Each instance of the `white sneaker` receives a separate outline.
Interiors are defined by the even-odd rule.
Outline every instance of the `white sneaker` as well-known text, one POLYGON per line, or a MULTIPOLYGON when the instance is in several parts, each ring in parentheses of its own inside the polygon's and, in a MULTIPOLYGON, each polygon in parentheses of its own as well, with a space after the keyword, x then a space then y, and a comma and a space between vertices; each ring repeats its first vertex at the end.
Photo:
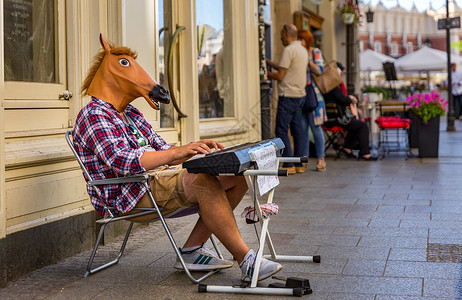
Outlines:
MULTIPOLYGON (((246 282, 250 282, 254 271, 254 267, 256 256, 255 250, 250 249, 244 258, 244 259, 240 266, 242 273, 241 280, 246 282)), ((263 280, 277 273, 283 268, 281 264, 262 258, 260 268, 258 280, 259 281, 263 280)))
MULTIPOLYGON (((201 247, 189 253, 184 253, 180 250, 183 259, 187 268, 191 271, 204 271, 229 268, 233 266, 233 262, 228 260, 220 259, 214 252, 209 249, 204 247, 201 247)), ((181 270, 183 270, 183 266, 177 256, 176 264, 174 264, 174 268, 181 270)))

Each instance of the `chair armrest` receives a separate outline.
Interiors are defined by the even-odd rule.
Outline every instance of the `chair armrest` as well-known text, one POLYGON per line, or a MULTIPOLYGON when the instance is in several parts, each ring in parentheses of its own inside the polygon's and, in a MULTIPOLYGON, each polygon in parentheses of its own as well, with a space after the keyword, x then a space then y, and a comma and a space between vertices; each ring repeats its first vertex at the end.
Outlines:
POLYGON ((95 186, 111 184, 135 183, 147 182, 149 178, 149 175, 145 174, 141 174, 137 175, 134 175, 130 176, 113 178, 107 179, 95 180, 89 181, 86 183, 90 186, 95 186))

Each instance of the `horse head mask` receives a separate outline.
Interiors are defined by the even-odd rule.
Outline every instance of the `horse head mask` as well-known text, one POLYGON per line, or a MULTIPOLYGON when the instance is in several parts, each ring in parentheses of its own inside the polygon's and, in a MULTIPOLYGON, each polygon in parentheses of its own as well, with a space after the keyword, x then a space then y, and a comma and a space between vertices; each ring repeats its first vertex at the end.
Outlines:
POLYGON ((143 97, 153 109, 159 110, 160 106, 160 102, 167 104, 170 102, 170 96, 168 91, 154 80, 135 60, 137 56, 137 53, 126 47, 114 47, 107 42, 100 33, 100 41, 102 48, 98 54, 94 56, 92 65, 82 86, 81 91, 83 95, 90 95, 105 101, 115 106, 118 112, 123 112, 129 103, 139 97, 143 97))

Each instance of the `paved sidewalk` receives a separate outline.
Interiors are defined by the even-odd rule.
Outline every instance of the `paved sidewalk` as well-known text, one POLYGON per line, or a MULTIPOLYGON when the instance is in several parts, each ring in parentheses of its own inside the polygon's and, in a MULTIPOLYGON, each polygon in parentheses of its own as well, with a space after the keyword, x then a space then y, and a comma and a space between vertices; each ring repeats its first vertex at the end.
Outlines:
MULTIPOLYGON (((446 123, 441 124, 440 159, 407 159, 395 156, 376 162, 367 162, 341 158, 335 161, 329 158, 327 172, 315 172, 313 162, 307 172, 281 179, 281 186, 276 190, 275 201, 280 207, 280 214, 271 218, 270 231, 278 254, 307 255, 322 255, 322 263, 283 263, 284 269, 277 275, 309 278, 314 293, 303 298, 311 299, 462 299, 462 121, 457 121, 457 133, 446 133, 446 123)), ((0 299, 200 299, 243 298, 262 299, 279 297, 223 294, 198 294, 196 285, 191 284, 184 274, 172 268, 175 258, 160 226, 153 224, 135 230, 127 246, 126 253, 118 265, 87 278, 83 278, 89 251, 36 271, 0 289, 0 299)), ((251 225, 246 225, 240 214, 245 206, 249 205, 250 200, 247 196, 236 210, 236 217, 245 239, 251 247, 256 247, 255 228, 251 225)), ((239 282, 240 270, 235 266, 206 280, 205 284, 232 285, 239 282)), ((180 245, 185 240, 195 216, 169 221, 180 245)), ((105 256, 116 253, 118 245, 114 243, 101 248, 98 255, 105 256)), ((260 284, 264 286, 275 280, 267 279, 260 284)))

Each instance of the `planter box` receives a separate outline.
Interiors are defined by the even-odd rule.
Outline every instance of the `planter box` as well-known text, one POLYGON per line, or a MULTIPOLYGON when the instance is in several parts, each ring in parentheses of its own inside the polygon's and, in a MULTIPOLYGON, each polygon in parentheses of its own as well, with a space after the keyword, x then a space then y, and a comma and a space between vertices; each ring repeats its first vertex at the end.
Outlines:
POLYGON ((414 114, 412 111, 409 111, 408 116, 411 121, 411 124, 409 130, 409 139, 410 147, 413 148, 418 148, 418 131, 417 131, 419 119, 414 114))
POLYGON ((419 152, 419 157, 424 158, 438 157, 439 139, 439 135, 440 115, 428 121, 425 125, 420 118, 416 117, 417 121, 418 144, 419 152))

